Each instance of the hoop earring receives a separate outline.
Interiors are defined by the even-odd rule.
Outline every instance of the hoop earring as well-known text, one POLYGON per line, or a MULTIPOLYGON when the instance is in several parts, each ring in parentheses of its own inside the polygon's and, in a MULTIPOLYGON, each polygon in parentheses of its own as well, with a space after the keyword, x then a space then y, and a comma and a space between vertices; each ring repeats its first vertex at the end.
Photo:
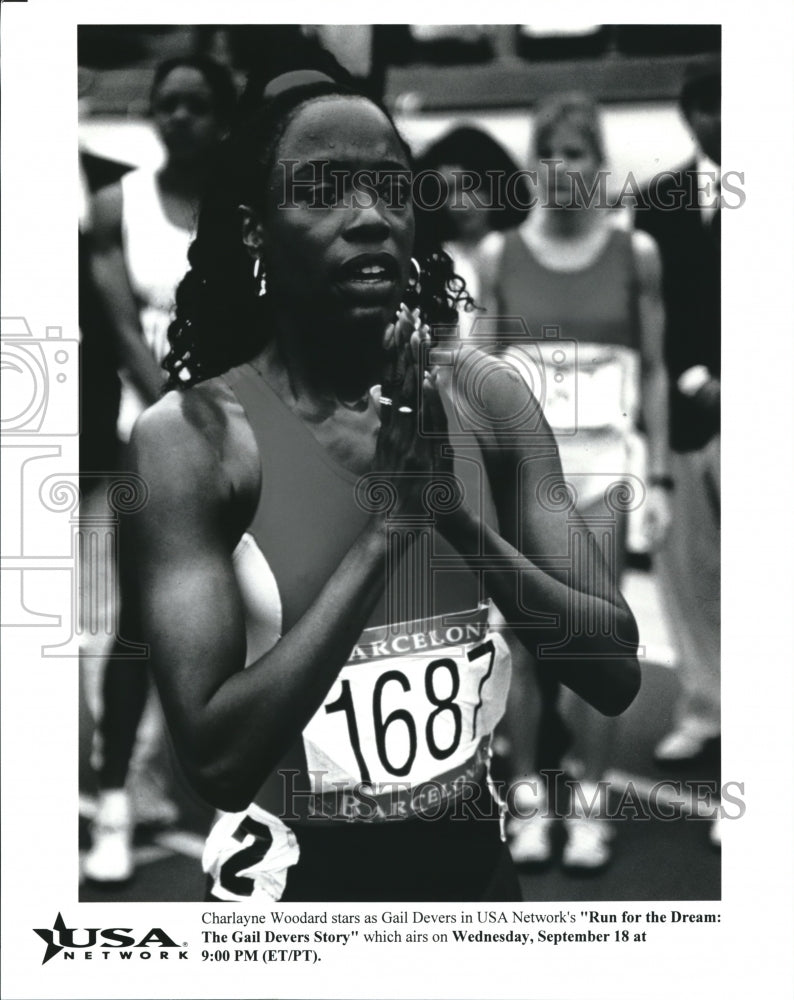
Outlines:
POLYGON ((409 281, 408 283, 410 288, 416 290, 419 288, 422 274, 421 266, 416 258, 412 257, 410 260, 410 264, 414 272, 409 277, 409 281))
POLYGON ((265 297, 267 288, 266 277, 264 267, 260 258, 256 256, 253 266, 253 274, 254 280, 259 282, 258 297, 265 297))

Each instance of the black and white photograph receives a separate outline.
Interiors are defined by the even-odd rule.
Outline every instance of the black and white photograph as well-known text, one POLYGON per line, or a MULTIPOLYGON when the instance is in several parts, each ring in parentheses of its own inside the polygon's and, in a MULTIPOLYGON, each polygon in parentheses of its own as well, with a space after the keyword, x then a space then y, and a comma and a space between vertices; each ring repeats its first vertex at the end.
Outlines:
POLYGON ((767 0, 749 25, 705 2, 639 23, 627 4, 567 12, 525 24, 448 24, 452 11, 419 11, 390 23, 273 23, 257 3, 102 5, 3 2, 3 364, 4 925, 8 997, 246 996, 661 997, 681 974, 681 996, 742 996, 757 982, 771 998, 790 995, 791 691, 785 635, 791 477, 791 193, 777 181, 791 156, 791 13, 767 0))
MULTIPOLYGON (((98 442, 82 439, 82 470, 118 469, 148 500, 120 534, 121 606, 98 608, 102 594, 83 593, 89 607, 117 617, 98 631, 83 672, 94 732, 85 734, 83 900, 118 884, 119 899, 198 899, 196 880, 213 809, 221 810, 201 861, 212 898, 380 901, 669 897, 719 899, 721 809, 741 810, 740 791, 722 807, 719 764, 720 26, 588 26, 570 33, 522 26, 244 26, 229 28, 80 27, 78 46, 87 201, 80 317, 86 314, 82 411, 98 442), (637 120, 657 141, 624 149, 637 120), (158 166, 147 165, 156 137, 165 151, 158 166), (468 502, 447 514, 457 488, 468 502)), ((115 478, 92 477, 85 527, 115 478)))

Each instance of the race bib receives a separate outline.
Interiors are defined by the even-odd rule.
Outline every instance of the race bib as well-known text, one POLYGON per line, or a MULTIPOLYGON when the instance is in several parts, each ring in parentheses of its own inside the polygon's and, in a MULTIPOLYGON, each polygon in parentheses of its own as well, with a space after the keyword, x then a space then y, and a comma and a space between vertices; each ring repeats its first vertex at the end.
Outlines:
POLYGON ((376 793, 398 786, 406 788, 464 771, 479 756, 483 742, 504 713, 510 677, 510 655, 503 636, 489 626, 489 604, 467 614, 439 616, 424 622, 365 630, 323 703, 302 734, 313 790, 320 794, 347 786, 364 786, 376 793))
POLYGON ((213 897, 227 901, 243 900, 254 896, 271 900, 279 900, 284 892, 289 868, 296 864, 299 858, 299 848, 295 834, 278 818, 253 803, 243 812, 222 814, 213 827, 206 842, 202 857, 202 868, 211 880, 213 897))

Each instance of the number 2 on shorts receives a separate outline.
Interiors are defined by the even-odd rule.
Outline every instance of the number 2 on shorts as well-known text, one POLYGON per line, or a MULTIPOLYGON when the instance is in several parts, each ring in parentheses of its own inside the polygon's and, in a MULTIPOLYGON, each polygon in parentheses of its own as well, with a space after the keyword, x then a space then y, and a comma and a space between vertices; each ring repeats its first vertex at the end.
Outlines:
POLYGON ((238 874, 242 871, 263 860, 273 842, 273 837, 269 827, 253 819, 249 816, 245 816, 233 834, 234 839, 241 842, 250 834, 256 838, 252 844, 237 852, 225 861, 220 870, 219 879, 221 886, 228 891, 239 896, 252 896, 255 883, 253 878, 238 874))

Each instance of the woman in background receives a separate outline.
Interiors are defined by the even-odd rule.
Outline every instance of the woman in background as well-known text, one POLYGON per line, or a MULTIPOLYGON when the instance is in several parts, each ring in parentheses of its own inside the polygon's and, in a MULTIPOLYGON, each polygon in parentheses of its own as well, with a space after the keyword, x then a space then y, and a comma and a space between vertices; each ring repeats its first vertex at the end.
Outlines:
POLYGON ((479 313, 484 314, 489 303, 483 301, 483 293, 492 286, 497 252, 501 245, 498 234, 519 225, 527 215, 528 187, 517 166, 505 149, 487 133, 475 127, 466 125, 454 128, 427 147, 417 162, 417 174, 421 177, 432 170, 437 176, 437 185, 426 178, 418 187, 419 193, 426 191, 431 204, 426 209, 428 222, 454 261, 456 271, 465 281, 467 291, 478 309, 460 310, 459 315, 460 338, 467 338, 479 313), (435 207, 436 185, 445 198, 442 207, 435 207), (517 182, 509 187, 509 178, 517 182))
MULTIPOLYGON (((575 94, 551 97, 539 105, 535 116, 530 165, 538 174, 537 203, 519 229, 504 235, 489 296, 501 317, 520 317, 527 327, 521 343, 515 342, 504 352, 541 387, 544 413, 557 439, 563 472, 581 515, 599 536, 616 589, 625 563, 626 506, 620 483, 633 471, 632 452, 635 429, 641 421, 649 442, 644 502, 645 530, 651 549, 660 545, 668 525, 667 381, 663 357, 663 316, 660 257, 655 243, 646 233, 624 230, 602 195, 607 191, 598 181, 607 159, 597 109, 588 98, 575 94)), ((518 807, 526 815, 510 824, 512 854, 518 863, 540 863, 551 858, 551 815, 540 770, 557 768, 570 740, 557 713, 559 686, 551 666, 538 661, 535 669, 516 669, 507 718, 518 807)), ((573 751, 582 797, 573 794, 562 861, 566 867, 593 870, 604 866, 610 858, 611 825, 586 814, 581 799, 598 804, 598 786, 610 757, 614 728, 578 701, 570 707, 576 739, 573 751)))

